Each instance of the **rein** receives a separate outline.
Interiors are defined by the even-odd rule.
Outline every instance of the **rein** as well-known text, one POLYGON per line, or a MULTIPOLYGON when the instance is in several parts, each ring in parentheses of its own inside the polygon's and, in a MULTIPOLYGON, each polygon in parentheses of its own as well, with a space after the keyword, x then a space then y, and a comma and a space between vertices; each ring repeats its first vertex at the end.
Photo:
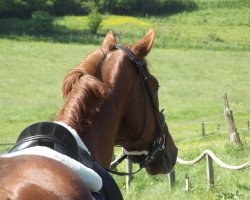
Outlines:
POLYGON ((158 153, 163 151, 165 147, 166 138, 163 133, 163 129, 165 125, 165 118, 163 114, 163 109, 160 113, 156 101, 153 95, 149 86, 148 79, 144 67, 146 63, 137 59, 133 52, 129 49, 117 43, 114 48, 119 49, 126 53, 129 58, 134 66, 136 71, 138 71, 141 79, 143 89, 144 97, 144 111, 145 109, 144 123, 142 133, 138 139, 131 144, 123 145, 123 152, 116 160, 111 163, 110 169, 105 169, 113 174, 121 176, 132 175, 138 173, 142 168, 146 168, 149 164, 155 157, 158 153), (148 94, 154 110, 156 118, 157 135, 153 141, 149 151, 135 152, 129 152, 125 150, 126 147, 135 145, 140 141, 143 136, 146 125, 147 118, 146 97, 146 93, 148 94), (121 163, 126 158, 130 160, 134 163, 139 163, 140 167, 137 171, 130 173, 114 171, 117 165, 121 163))

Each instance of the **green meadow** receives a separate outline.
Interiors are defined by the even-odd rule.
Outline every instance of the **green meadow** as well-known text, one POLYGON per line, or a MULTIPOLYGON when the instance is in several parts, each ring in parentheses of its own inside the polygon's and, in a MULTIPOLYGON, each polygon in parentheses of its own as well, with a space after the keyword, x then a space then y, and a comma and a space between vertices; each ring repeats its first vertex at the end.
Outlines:
MULTIPOLYGON (((68 16, 55 18, 54 23, 55 28, 53 33, 42 35, 33 35, 29 29, 30 20, 10 19, 0 19, 0 142, 5 141, 14 142, 22 129, 33 122, 45 120, 53 120, 56 114, 62 105, 61 83, 66 73, 83 59, 90 52, 99 47, 106 32, 111 29, 117 37, 118 42, 127 43, 135 42, 146 33, 149 27, 154 27, 157 32, 154 47, 148 57, 150 71, 156 76, 160 83, 159 97, 160 101, 160 107, 165 109, 164 113, 171 133, 179 149, 179 157, 188 160, 195 159, 204 149, 210 149, 222 160, 228 164, 237 165, 249 162, 250 148, 250 132, 247 128, 247 122, 250 118, 250 48, 249 7, 235 8, 205 9, 195 11, 163 16, 132 17, 108 15, 103 15, 103 24, 97 35, 93 37, 87 30, 87 16, 68 16), (228 134, 223 112, 223 93, 228 93, 229 102, 243 145, 237 148, 231 145, 228 140, 228 134), (205 137, 201 136, 201 122, 205 122, 205 137)), ((215 185, 209 191, 207 188, 205 159, 194 166, 190 167, 177 164, 175 168, 176 174, 176 187, 170 192, 169 187, 168 175, 150 176, 143 171, 135 175, 128 194, 125 189, 125 178, 115 177, 126 199, 156 200, 176 199, 250 199, 250 173, 249 168, 241 171, 234 171, 223 169, 214 163, 215 185), (185 195, 185 174, 189 174, 190 186, 190 192, 185 195)), ((0 152, 5 150, 11 146, 0 146, 0 152)), ((125 171, 124 164, 118 168, 125 171)), ((117 156, 121 149, 116 149, 117 156)))

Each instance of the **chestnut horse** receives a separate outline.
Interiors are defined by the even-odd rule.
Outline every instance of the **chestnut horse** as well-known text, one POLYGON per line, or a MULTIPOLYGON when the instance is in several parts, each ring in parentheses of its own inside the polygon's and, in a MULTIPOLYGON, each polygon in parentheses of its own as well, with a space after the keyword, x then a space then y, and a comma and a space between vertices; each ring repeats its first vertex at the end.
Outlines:
MULTIPOLYGON (((87 56, 79 65, 68 73, 63 82, 62 92, 64 99, 64 103, 60 111, 57 116, 56 120, 66 124, 77 132, 89 151, 93 160, 98 163, 104 168, 109 169, 112 159, 113 147, 117 145, 124 147, 124 155, 145 168, 148 173, 152 175, 169 173, 175 164, 177 156, 177 148, 174 143, 170 134, 162 113, 158 109, 159 105, 158 100, 158 94, 159 84, 156 78, 149 72, 145 58, 150 51, 154 41, 155 31, 151 28, 148 33, 134 45, 128 45, 124 46, 116 44, 116 40, 111 31, 107 34, 101 47, 87 56)), ((21 200, 48 199, 52 200, 57 199, 93 199, 87 183, 83 180, 70 168, 56 160, 36 155, 21 155, 10 157, 0 157, 0 200, 15 199, 21 200)))

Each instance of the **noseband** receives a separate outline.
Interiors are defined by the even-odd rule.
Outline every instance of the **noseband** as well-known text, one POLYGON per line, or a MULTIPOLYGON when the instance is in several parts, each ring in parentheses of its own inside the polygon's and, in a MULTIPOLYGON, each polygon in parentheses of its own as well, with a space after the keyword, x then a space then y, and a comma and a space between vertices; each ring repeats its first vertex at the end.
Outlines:
POLYGON ((165 147, 166 139, 164 134, 163 129, 165 125, 165 118, 163 114, 163 110, 160 112, 158 108, 156 100, 149 86, 148 79, 144 67, 146 63, 137 59, 133 52, 129 49, 117 43, 114 48, 119 49, 126 53, 129 58, 133 64, 135 70, 139 72, 142 84, 144 96, 144 108, 145 112, 143 129, 142 133, 138 139, 131 144, 123 145, 123 151, 122 155, 118 157, 115 161, 111 163, 111 169, 113 169, 126 158, 130 159, 133 163, 137 163, 141 166, 138 171, 132 173, 116 172, 118 171, 108 170, 112 173, 123 176, 124 175, 134 174, 138 172, 143 168, 148 167, 151 161, 155 159, 158 153, 163 151, 165 147), (136 145, 143 137, 146 124, 147 115, 146 100, 146 93, 148 94, 156 117, 157 135, 153 141, 151 146, 148 151, 132 152, 125 150, 126 147, 136 145))

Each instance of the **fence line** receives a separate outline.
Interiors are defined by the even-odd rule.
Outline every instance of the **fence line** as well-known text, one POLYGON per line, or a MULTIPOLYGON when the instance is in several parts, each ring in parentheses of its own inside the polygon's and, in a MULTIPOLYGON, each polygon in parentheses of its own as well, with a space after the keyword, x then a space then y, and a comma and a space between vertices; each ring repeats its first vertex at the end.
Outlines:
MULTIPOLYGON (((179 134, 183 134, 188 135, 192 134, 196 135, 198 134, 203 136, 201 137, 200 137, 192 139, 183 140, 180 142, 184 141, 195 140, 216 135, 221 135, 224 131, 228 130, 227 129, 226 125, 217 124, 217 126, 211 127, 207 128, 209 127, 204 126, 205 130, 206 134, 199 134, 202 132, 198 126, 197 127, 196 129, 190 131, 186 131, 184 130, 178 131, 179 134)), ((240 131, 248 130, 248 131, 250 130, 250 126, 248 124, 248 127, 244 127, 238 128, 236 129, 240 131)), ((169 132, 173 132, 179 129, 176 128, 173 128, 169 130, 171 131, 169 132)), ((199 124, 202 126, 204 125, 201 123, 199 124)), ((205 126, 207 124, 205 123, 204 123, 205 126)))
MULTIPOLYGON (((219 114, 212 115, 205 117, 197 118, 193 120, 181 122, 177 123, 183 125, 192 123, 196 123, 201 121, 205 121, 209 119, 219 118, 220 117, 224 118, 224 114, 218 113, 219 114)), ((233 113, 234 115, 238 115, 239 113, 243 114, 247 114, 249 112, 234 111, 233 113)), ((242 120, 248 120, 248 118, 242 118, 244 119, 239 119, 242 120)), ((209 107, 211 107, 210 105, 209 107)))
MULTIPOLYGON (((201 120, 195 120, 191 122, 192 121, 185 123, 181 123, 173 124, 171 127, 173 128, 182 127, 200 124, 203 122, 206 124, 220 123, 224 123, 225 121, 225 120, 209 121, 204 120, 200 119, 201 120)), ((238 122, 247 121, 250 119, 246 118, 244 119, 239 119, 235 120, 238 122)))
POLYGON ((192 141, 198 140, 210 137, 218 135, 221 135, 221 133, 215 133, 213 134, 202 136, 195 138, 189 139, 178 141, 178 143, 180 143, 192 141))
POLYGON ((230 165, 225 163, 220 159, 210 150, 204 150, 198 157, 194 159, 189 161, 183 160, 178 157, 177 156, 177 161, 179 164, 188 165, 190 166, 195 164, 202 160, 206 155, 208 155, 221 167, 228 169, 235 170, 239 170, 250 167, 250 162, 245 163, 238 166, 230 165))
MULTIPOLYGON (((223 168, 233 170, 242 170, 247 168, 250 167, 250 162, 245 163, 237 166, 227 164, 220 159, 210 150, 204 150, 198 157, 192 160, 189 161, 185 160, 180 159, 182 158, 177 157, 177 163, 184 165, 192 166, 193 165, 199 162, 205 157, 206 157, 206 161, 207 175, 208 188, 209 188, 214 185, 214 174, 213 161, 223 168)), ((175 177, 175 173, 173 169, 172 171, 169 175, 170 179, 169 177, 170 180, 172 176, 175 177)), ((173 188, 175 184, 174 182, 170 182, 170 188, 173 188)), ((189 184, 187 180, 185 184, 189 184)), ((186 188, 188 188, 188 185, 186 185, 186 188)))
POLYGON ((206 121, 207 119, 211 119, 225 116, 222 114, 218 114, 216 115, 210 116, 202 118, 191 120, 193 121, 180 122, 175 125, 180 126, 182 126, 196 124, 200 123, 202 121, 206 121))
MULTIPOLYGON (((177 163, 184 165, 192 166, 193 165, 199 162, 200 162, 205 156, 206 158, 207 167, 206 165, 207 170, 207 174, 208 188, 210 188, 213 184, 214 186, 214 174, 213 161, 219 165, 220 167, 231 170, 242 170, 247 168, 250 167, 250 162, 245 163, 237 166, 235 165, 231 165, 227 164, 220 159, 210 150, 204 150, 198 157, 192 160, 184 160, 178 157, 177 158, 177 163)), ((175 174, 175 170, 173 170, 169 173, 169 177, 170 189, 174 188, 175 184, 175 179, 176 175, 175 174)), ((132 168, 132 161, 128 160, 127 159, 127 164, 126 168, 127 172, 131 172, 132 168)), ((132 177, 127 175, 126 186, 127 191, 129 190, 129 186, 132 180, 132 177), (128 181, 129 183, 129 184, 127 183, 128 181)), ((188 192, 188 189, 187 189, 189 186, 187 184, 189 184, 188 177, 188 175, 186 174, 186 192, 188 192)))

